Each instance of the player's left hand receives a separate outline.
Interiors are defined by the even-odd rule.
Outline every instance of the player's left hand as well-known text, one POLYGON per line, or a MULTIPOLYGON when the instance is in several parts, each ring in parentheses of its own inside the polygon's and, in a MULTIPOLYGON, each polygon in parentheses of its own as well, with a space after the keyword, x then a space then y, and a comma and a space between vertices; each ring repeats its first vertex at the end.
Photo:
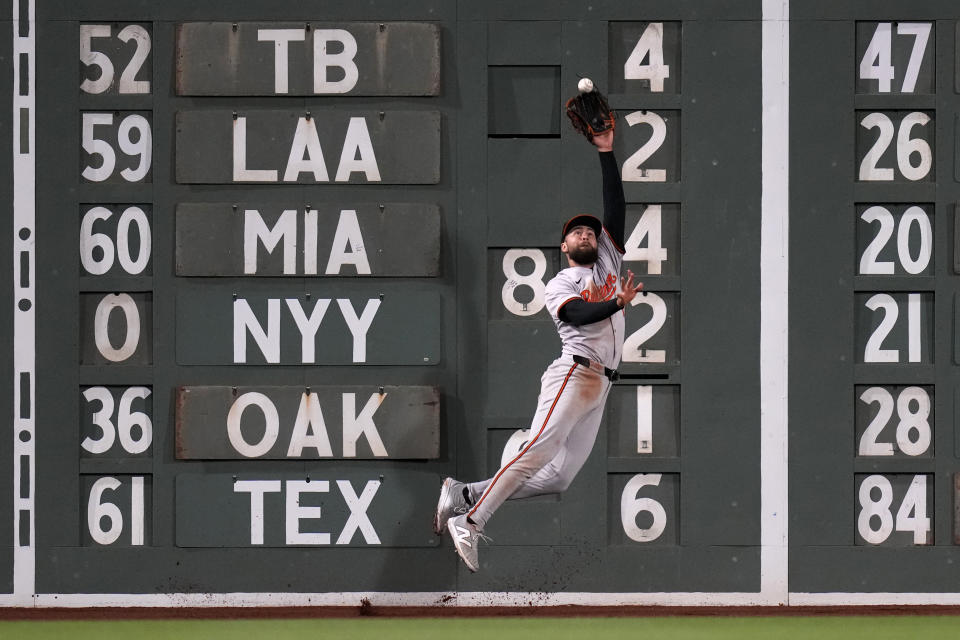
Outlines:
POLYGON ((597 147, 599 152, 608 152, 613 150, 614 129, 610 129, 602 133, 597 134, 592 137, 591 142, 597 147))
POLYGON ((635 297, 639 291, 643 290, 643 282, 634 283, 634 273, 629 269, 627 278, 621 278, 621 290, 617 295, 617 305, 624 309, 635 297))

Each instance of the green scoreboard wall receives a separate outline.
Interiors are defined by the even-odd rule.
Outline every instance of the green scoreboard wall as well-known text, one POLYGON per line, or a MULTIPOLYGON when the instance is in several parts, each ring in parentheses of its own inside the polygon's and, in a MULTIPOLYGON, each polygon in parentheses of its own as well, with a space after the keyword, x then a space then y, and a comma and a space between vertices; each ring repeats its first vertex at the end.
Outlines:
POLYGON ((960 9, 950 3, 780 2, 408 2, 403 0, 287 6, 263 2, 152 3, 15 0, 0 32, 0 81, 11 108, 0 122, 0 214, 4 222, 0 327, 4 360, 0 460, 0 604, 14 606, 324 604, 618 604, 742 604, 960 601, 952 576, 959 445, 954 436, 960 298, 954 217, 959 200, 960 9), (430 525, 441 480, 488 478, 534 413, 540 375, 561 347, 544 302, 544 285, 563 264, 559 227, 575 213, 601 213, 600 169, 595 149, 571 129, 562 110, 581 77, 591 77, 619 114, 615 142, 627 202, 625 263, 646 285, 628 311, 624 357, 593 452, 566 494, 505 503, 489 524, 479 573, 471 575, 430 525))
MULTIPOLYGON (((960 102, 957 9, 951 4, 924 2, 898 8, 895 3, 806 3, 791 10, 790 406, 790 587, 796 592, 958 592, 951 566, 960 559, 956 482, 960 441, 957 436, 958 283, 956 211, 960 196, 957 113, 960 102)), ((919 601, 942 601, 943 596, 919 597, 919 601)))

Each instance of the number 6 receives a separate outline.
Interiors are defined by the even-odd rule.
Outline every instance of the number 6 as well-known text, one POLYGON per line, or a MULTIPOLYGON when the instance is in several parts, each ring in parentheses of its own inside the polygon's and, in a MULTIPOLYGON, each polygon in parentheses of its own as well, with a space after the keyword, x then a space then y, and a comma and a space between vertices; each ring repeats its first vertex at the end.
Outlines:
POLYGON ((652 542, 661 536, 665 529, 667 522, 666 512, 661 504, 652 498, 638 498, 639 491, 646 486, 659 486, 663 474, 637 474, 628 481, 621 495, 621 521, 625 534, 631 539, 638 542, 652 542), (639 528, 636 523, 636 516, 642 512, 649 512, 653 518, 653 524, 648 528, 639 528))

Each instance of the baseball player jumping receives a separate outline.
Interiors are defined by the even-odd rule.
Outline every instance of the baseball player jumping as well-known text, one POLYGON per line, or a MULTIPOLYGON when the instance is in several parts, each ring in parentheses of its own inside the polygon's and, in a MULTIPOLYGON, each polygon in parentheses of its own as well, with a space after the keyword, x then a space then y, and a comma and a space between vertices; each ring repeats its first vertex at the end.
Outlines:
POLYGON ((563 225, 561 249, 570 264, 546 284, 545 302, 562 340, 562 354, 543 373, 537 410, 531 424, 529 441, 489 479, 467 484, 448 477, 443 482, 434 521, 434 533, 441 536, 445 527, 451 535, 457 553, 472 573, 479 569, 478 544, 483 529, 504 500, 564 492, 586 460, 594 444, 607 397, 621 359, 625 332, 624 310, 642 288, 629 270, 626 278, 619 278, 623 257, 625 202, 622 184, 613 150, 613 129, 588 137, 598 150, 603 179, 604 221, 589 215, 577 215, 563 225))

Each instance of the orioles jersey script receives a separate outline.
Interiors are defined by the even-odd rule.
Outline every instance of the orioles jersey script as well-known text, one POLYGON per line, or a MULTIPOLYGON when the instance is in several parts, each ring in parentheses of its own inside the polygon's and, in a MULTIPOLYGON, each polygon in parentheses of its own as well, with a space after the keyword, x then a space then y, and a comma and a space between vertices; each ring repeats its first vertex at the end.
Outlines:
POLYGON ((620 363, 625 332, 624 312, 618 312, 603 321, 578 326, 559 320, 559 310, 571 300, 581 299, 591 302, 601 302, 615 298, 620 288, 619 277, 623 257, 604 228, 598 238, 598 258, 592 267, 570 267, 562 270, 547 283, 545 291, 545 302, 557 329, 562 342, 562 353, 566 355, 578 355, 601 364, 610 369, 616 369, 620 363))

